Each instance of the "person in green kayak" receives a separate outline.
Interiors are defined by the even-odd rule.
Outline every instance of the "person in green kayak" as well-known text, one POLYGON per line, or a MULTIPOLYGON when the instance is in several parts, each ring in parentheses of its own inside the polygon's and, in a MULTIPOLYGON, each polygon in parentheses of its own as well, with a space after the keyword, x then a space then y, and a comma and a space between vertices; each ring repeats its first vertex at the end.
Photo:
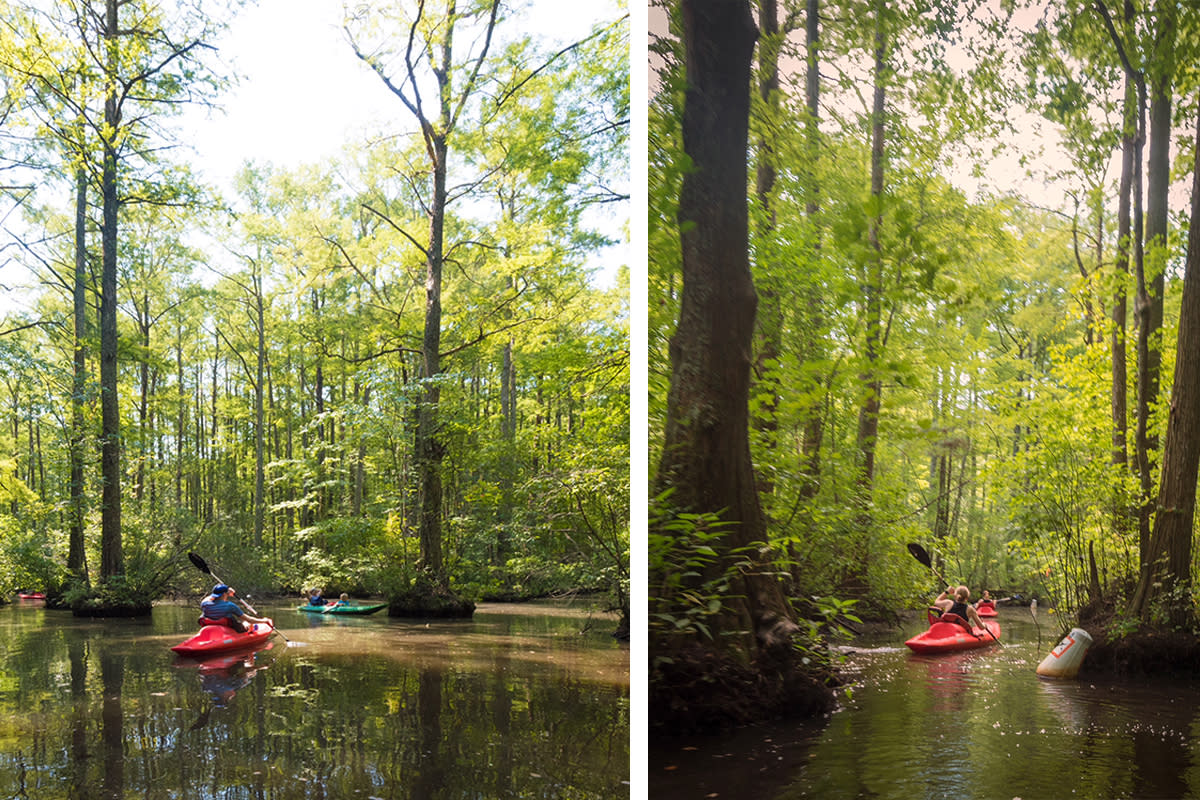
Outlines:
POLYGON ((954 614, 963 621, 978 628, 984 628, 983 623, 976 609, 970 602, 970 592, 966 586, 961 585, 956 588, 949 587, 939 595, 931 607, 939 610, 943 618, 948 614, 954 614))
POLYGON ((263 623, 273 627, 273 621, 269 618, 252 616, 244 612, 241 606, 233 602, 232 598, 236 593, 231 587, 225 584, 218 584, 213 587, 211 594, 201 601, 202 617, 209 620, 217 621, 221 624, 226 624, 237 632, 243 633, 250 630, 246 623, 263 623))

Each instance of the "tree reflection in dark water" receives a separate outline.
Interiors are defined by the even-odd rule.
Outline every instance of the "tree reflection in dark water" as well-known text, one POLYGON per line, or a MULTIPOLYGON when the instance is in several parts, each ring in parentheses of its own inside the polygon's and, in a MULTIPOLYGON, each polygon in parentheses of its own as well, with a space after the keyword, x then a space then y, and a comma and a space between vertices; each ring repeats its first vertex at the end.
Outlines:
POLYGON ((103 789, 105 798, 121 798, 124 794, 124 723, 122 703, 125 658, 118 654, 102 648, 100 656, 101 677, 103 689, 102 706, 102 727, 101 734, 104 772, 103 789))
POLYGON ((1045 680, 1034 671, 1052 643, 1038 644, 1038 629, 1027 613, 1003 611, 1003 646, 937 656, 917 656, 901 645, 919 629, 919 623, 871 642, 857 642, 843 670, 853 691, 843 695, 839 710, 826 718, 809 722, 766 722, 711 736, 652 737, 648 776, 650 797, 661 800, 715 796, 786 800, 870 797, 903 800, 916 797, 1043 798, 1200 798, 1200 684, 1171 678, 1045 680))
POLYGON ((615 798, 629 795, 629 727, 628 650, 604 636, 581 636, 575 618, 488 620, 446 629, 436 638, 421 625, 385 619, 373 625, 330 626, 304 635, 311 646, 245 654, 211 667, 178 666, 168 647, 190 633, 194 612, 163 606, 144 624, 121 621, 74 622, 71 616, 0 609, 0 713, 7 736, 0 736, 0 797, 54 798, 270 798, 274 800, 369 797, 390 798, 528 797, 615 798))

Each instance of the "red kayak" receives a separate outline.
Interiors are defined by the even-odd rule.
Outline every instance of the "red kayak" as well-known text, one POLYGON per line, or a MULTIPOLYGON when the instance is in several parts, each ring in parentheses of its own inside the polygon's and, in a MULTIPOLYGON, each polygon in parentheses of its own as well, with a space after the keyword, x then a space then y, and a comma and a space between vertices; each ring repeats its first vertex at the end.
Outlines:
POLYGON ((24 600, 46 600, 46 595, 41 592, 18 592, 18 598, 24 600))
POLYGON ((981 601, 977 607, 977 612, 980 617, 996 617, 998 614, 995 604, 991 601, 981 601))
POLYGON ((174 652, 186 655, 202 655, 208 653, 215 653, 253 646, 268 639, 275 630, 265 623, 255 623, 247 633, 238 633, 228 626, 212 624, 203 626, 197 634, 171 648, 174 652))
POLYGON ((985 621, 986 631, 981 628, 975 628, 969 633, 965 625, 955 621, 937 620, 931 622, 929 629, 904 642, 915 653, 940 653, 957 651, 987 646, 998 642, 1001 633, 999 621, 985 621))

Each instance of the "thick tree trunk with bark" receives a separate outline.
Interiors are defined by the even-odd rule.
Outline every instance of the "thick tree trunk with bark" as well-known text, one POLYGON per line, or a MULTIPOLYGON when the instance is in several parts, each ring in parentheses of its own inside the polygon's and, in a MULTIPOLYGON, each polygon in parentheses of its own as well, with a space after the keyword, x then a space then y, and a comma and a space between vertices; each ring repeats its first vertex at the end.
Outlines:
MULTIPOLYGON (((658 491, 673 487, 672 505, 693 512, 719 512, 731 525, 720 545, 725 554, 767 538, 750 456, 748 398, 756 300, 748 259, 747 146, 751 58, 757 33, 746 0, 684 0, 683 8, 688 86, 682 121, 683 147, 694 163, 681 188, 678 216, 681 229, 683 280, 679 323, 670 345, 672 369, 663 452, 656 479, 658 491)), ((749 575, 714 624, 716 647, 737 647, 743 655, 752 657, 763 647, 786 646, 791 624, 782 590, 773 578, 749 575)), ((713 566, 719 573, 727 565, 720 561, 713 566)))
POLYGON ((415 463, 419 486, 418 531, 421 568, 425 585, 415 594, 393 600, 389 614, 400 615, 415 613, 444 616, 471 616, 475 605, 450 593, 442 547, 443 464, 446 446, 440 433, 439 415, 441 364, 440 358, 445 220, 449 196, 446 188, 450 137, 461 113, 479 87, 500 9, 499 0, 491 0, 460 11, 456 2, 449 2, 441 19, 427 18, 431 11, 422 3, 417 5, 416 16, 408 30, 407 57, 401 80, 393 81, 386 66, 351 42, 357 55, 374 70, 420 124, 432 178, 431 195, 423 204, 430 220, 428 245, 423 249, 426 261, 426 308, 422 344, 421 373, 424 389, 416 414, 415 463), (468 57, 455 64, 454 35, 458 24, 472 26, 472 35, 478 34, 482 46, 471 48, 468 57), (436 119, 426 114, 419 88, 431 77, 436 87, 436 119), (418 65, 428 66, 429 76, 416 74, 418 65))
POLYGON ((1149 429, 1150 407, 1158 401, 1160 387, 1161 349, 1158 339, 1163 325, 1166 255, 1169 207, 1172 88, 1171 75, 1174 58, 1174 25, 1173 2, 1158 3, 1160 13, 1154 46, 1154 74, 1150 74, 1149 152, 1146 171, 1147 175, 1144 266, 1139 272, 1138 296, 1135 310, 1138 321, 1138 412, 1137 447, 1144 502, 1140 513, 1140 540, 1143 559, 1148 556, 1148 543, 1152 515, 1153 485, 1152 454, 1159 449, 1158 437, 1149 429))
POLYGON ((86 300, 87 268, 86 236, 88 176, 83 166, 77 169, 76 182, 75 255, 73 297, 74 324, 73 355, 72 416, 69 454, 70 466, 70 504, 69 541, 67 569, 72 580, 86 584, 88 580, 84 532, 85 526, 86 504, 84 489, 85 444, 87 439, 87 426, 85 418, 86 368, 87 304, 86 300))
MULTIPOLYGON (((1190 590, 1192 535, 1198 472, 1200 468, 1200 360, 1195 355, 1200 352, 1200 223, 1200 160, 1198 156, 1194 170, 1190 230, 1178 336, 1175 381, 1171 398, 1156 514, 1147 557, 1143 559, 1138 585, 1130 604, 1130 614, 1188 629, 1193 625, 1192 599, 1190 590), (1163 608, 1156 608, 1160 600, 1163 608)), ((1198 116, 1197 132, 1200 136, 1200 120, 1198 116)))
POLYGON ((105 34, 110 73, 105 103, 106 132, 103 139, 102 198, 102 268, 100 318, 100 385, 102 420, 101 453, 102 490, 101 505, 101 578, 108 578, 124 573, 121 525, 121 439, 118 394, 117 345, 117 251, 118 231, 117 152, 115 139, 121 127, 115 74, 117 69, 118 0, 107 0, 105 34))
MULTIPOLYGON (((1123 2, 1124 36, 1118 31, 1104 0, 1096 0, 1095 7, 1102 19, 1122 65, 1126 84, 1122 138, 1122 165, 1118 213, 1118 252, 1116 260, 1119 281, 1128 271, 1132 260, 1136 277, 1134 310, 1137 356, 1137 384, 1134 459, 1141 486, 1141 496, 1138 503, 1139 557, 1144 560, 1149 538, 1151 474, 1147 433, 1151 375, 1148 368, 1150 299, 1145 280, 1142 156, 1145 142, 1145 114, 1147 94, 1145 76, 1131 61, 1125 44, 1136 10, 1130 0, 1123 2)), ((1113 351, 1112 400, 1113 428, 1113 464, 1123 464, 1127 461, 1125 325, 1126 296, 1122 280, 1114 298, 1112 346, 1113 351)), ((1125 528, 1125 502, 1116 497, 1115 526, 1119 532, 1125 528)))
MULTIPOLYGON (((727 524, 720 539, 709 543, 719 556, 691 581, 699 590, 728 579, 718 610, 704 618, 710 635, 672 641, 670 634, 654 638, 649 717, 672 731, 771 716, 815 714, 830 708, 830 692, 799 664, 791 635, 798 630, 780 583, 771 571, 757 568, 754 544, 767 539, 749 448, 749 393, 756 299, 748 258, 747 144, 751 61, 756 34, 748 0, 681 0, 688 86, 682 118, 682 145, 693 163, 681 186, 678 214, 681 237, 683 276, 679 323, 669 345, 672 369, 662 454, 655 482, 655 495, 671 489, 670 503, 681 511, 716 514, 727 524)), ((670 609, 672 598, 654 598, 670 609)))
POLYGON ((440 348, 444 221, 446 201, 446 159, 448 150, 444 136, 435 139, 433 198, 430 207, 430 233, 427 253, 426 302, 422 351, 422 379, 425 389, 418 413, 416 440, 417 467, 420 478, 420 506, 419 533, 421 568, 437 590, 448 590, 448 581, 443 562, 441 524, 443 445, 438 435, 438 404, 440 400, 440 348))

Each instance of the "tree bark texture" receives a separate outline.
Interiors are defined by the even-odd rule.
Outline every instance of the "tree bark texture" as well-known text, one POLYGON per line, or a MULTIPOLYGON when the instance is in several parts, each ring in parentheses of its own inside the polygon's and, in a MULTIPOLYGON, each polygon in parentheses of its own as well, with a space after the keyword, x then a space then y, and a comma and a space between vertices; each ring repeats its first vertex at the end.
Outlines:
POLYGON ((88 579, 86 561, 85 535, 86 500, 84 490, 85 445, 88 433, 85 415, 85 397, 87 381, 87 352, 85 344, 87 336, 87 262, 86 241, 88 176, 85 168, 81 166, 77 169, 76 181, 75 255, 73 297, 74 326, 73 357, 72 414, 70 448, 70 519, 67 569, 72 579, 85 583, 88 579))
MULTIPOLYGON (((1146 619, 1154 614, 1156 600, 1166 598, 1164 613, 1173 626, 1190 626, 1192 622, 1191 571, 1192 533, 1198 472, 1200 468, 1200 358, 1196 357, 1200 350, 1200 190, 1200 157, 1196 158, 1193 178, 1191 218, 1178 336, 1176 373, 1168 414, 1168 420, 1156 514, 1147 557, 1142 562, 1138 585, 1131 603, 1131 612, 1146 619)), ((1198 115, 1197 132, 1200 136, 1200 119, 1198 115)))
MULTIPOLYGON (((756 394, 770 397, 759 409, 752 422, 769 449, 775 449, 778 435, 779 380, 777 364, 782 351, 783 317, 781 286, 783 269, 776 244, 776 221, 773 199, 776 176, 776 158, 773 133, 779 112, 779 54, 781 45, 777 0, 759 0, 759 23, 762 35, 758 50, 758 88, 760 100, 760 134, 756 145, 757 161, 755 190, 760 214, 755 247, 758 271, 755 281, 759 298, 756 320, 756 351, 753 372, 756 394)), ((759 475, 759 489, 765 497, 773 491, 773 480, 768 476, 759 475)))
POLYGON ((446 136, 433 136, 433 194, 430 206, 430 230, 427 254, 426 302, 422 348, 422 379, 425 387, 418 413, 416 440, 416 455, 420 489, 419 535, 421 567, 437 589, 448 589, 448 578, 445 572, 442 549, 441 510, 443 496, 442 469, 444 446, 438 433, 438 405, 440 401, 440 365, 441 303, 445 207, 447 203, 446 182, 446 160, 448 152, 446 136))
POLYGON ((864 507, 868 506, 873 483, 876 445, 881 404, 882 382, 879 370, 883 340, 882 309, 883 258, 881 238, 884 173, 884 124, 886 85, 885 38, 882 2, 876 7, 872 124, 870 194, 874 208, 873 216, 869 223, 868 235, 871 254, 866 270, 863 304, 865 315, 864 367, 860 377, 864 394, 859 416, 857 445, 860 457, 859 474, 859 489, 864 507))
MULTIPOLYGON (((682 4, 688 85, 682 120, 683 145, 693 164, 681 187, 678 215, 681 231, 683 278, 679 323, 670 344, 672 370, 663 452, 656 479, 659 491, 673 487, 675 507, 696 512, 719 512, 731 525, 721 547, 727 553, 767 538, 750 456, 748 397, 757 298, 750 273, 748 251, 747 148, 751 60, 757 35, 747 0, 685 0, 682 4)), ((780 586, 774 578, 744 574, 719 619, 713 620, 715 640, 749 653, 786 644, 793 625, 780 586), (722 631, 755 634, 755 640, 723 636, 722 631)))
POLYGON ((1158 341, 1163 324, 1166 248, 1169 206, 1172 97, 1171 66, 1174 61, 1174 25, 1173 2, 1160 2, 1157 7, 1160 12, 1154 45, 1153 61, 1156 72, 1150 75, 1149 148, 1146 171, 1145 264, 1139 275, 1138 300, 1135 310, 1139 325, 1138 348, 1138 413, 1137 446, 1144 501, 1140 517, 1141 549, 1146 558, 1153 496, 1152 454, 1159 449, 1158 439, 1149 429, 1150 407, 1159 400, 1162 345, 1158 341))
POLYGON ((1137 94, 1134 82, 1127 77, 1122 140, 1122 164, 1119 188, 1118 211, 1118 237, 1115 267, 1117 271, 1113 301, 1111 340, 1112 366, 1111 394, 1112 434, 1112 464, 1124 465, 1128 462, 1127 439, 1127 387, 1126 334, 1127 299, 1125 282, 1129 273, 1130 253, 1132 193, 1135 169, 1140 169, 1134 159, 1139 148, 1138 139, 1139 132, 1137 94))
POLYGON ((259 266, 255 264, 253 274, 255 324, 257 331, 254 396, 255 428, 255 467, 253 543, 257 550, 261 547, 263 542, 265 499, 264 491, 265 479, 265 456, 264 449, 265 423, 264 406, 266 346, 265 337, 265 313, 262 282, 259 266))
MULTIPOLYGON (((815 238, 813 244, 814 262, 818 261, 822 248, 819 219, 821 208, 821 187, 817 173, 822 151, 820 129, 820 0, 806 0, 806 151, 808 155, 805 213, 809 218, 815 238)), ((802 446, 800 497, 807 499, 815 498, 820 488, 821 462, 821 449, 824 431, 823 409, 821 403, 814 399, 806 413, 802 446)), ((825 358, 824 341, 825 318, 822 293, 814 287, 808 287, 806 302, 808 318, 800 333, 805 338, 802 351, 815 362, 825 358)), ((815 398, 821 393, 815 377, 806 388, 815 398)))
POLYGON ((108 83, 105 102, 106 132, 103 139, 102 197, 102 268, 100 318, 100 384, 102 420, 101 449, 102 494, 101 501, 101 578, 108 578, 124 572, 121 524, 121 444, 118 387, 117 348, 117 243, 118 239, 117 144, 115 140, 121 128, 116 82, 118 22, 118 0, 106 0, 105 43, 108 49, 108 83))

